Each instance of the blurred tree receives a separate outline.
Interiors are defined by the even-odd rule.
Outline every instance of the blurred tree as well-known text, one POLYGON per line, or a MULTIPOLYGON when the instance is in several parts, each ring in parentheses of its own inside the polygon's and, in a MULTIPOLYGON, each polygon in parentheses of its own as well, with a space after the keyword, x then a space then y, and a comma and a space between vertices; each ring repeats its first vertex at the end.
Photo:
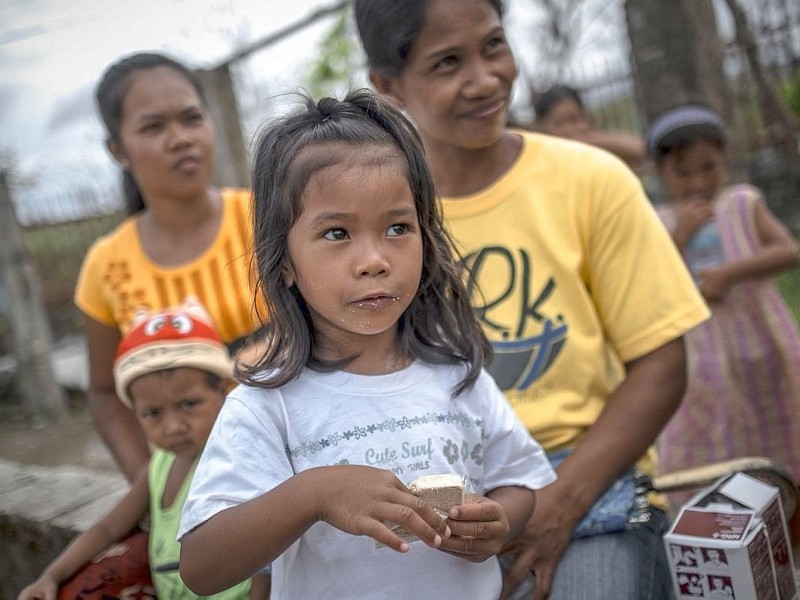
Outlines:
POLYGON ((793 168, 800 168, 800 159, 796 152, 798 141, 798 121, 793 116, 781 95, 779 83, 774 75, 760 59, 758 46, 746 13, 736 0, 723 0, 732 15, 735 31, 735 42, 745 56, 757 90, 757 96, 761 111, 767 145, 778 147, 790 162, 793 168))
POLYGON ((359 48, 355 35, 352 11, 348 5, 343 8, 329 31, 320 43, 317 58, 312 64, 306 80, 309 93, 315 98, 340 95, 354 86, 354 74, 359 66, 357 62, 360 57, 359 48))
POLYGON ((672 105, 682 102, 702 100, 719 112, 730 122, 731 110, 723 68, 723 49, 711 0, 674 0, 668 3, 661 0, 626 0, 625 9, 634 67, 634 75, 638 97, 647 122, 672 105))

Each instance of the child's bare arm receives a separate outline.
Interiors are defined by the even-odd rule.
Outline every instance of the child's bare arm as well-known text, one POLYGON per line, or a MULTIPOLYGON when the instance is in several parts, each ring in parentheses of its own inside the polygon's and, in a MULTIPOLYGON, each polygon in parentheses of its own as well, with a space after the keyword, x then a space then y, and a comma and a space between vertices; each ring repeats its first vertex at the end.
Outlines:
POLYGON ((269 600, 270 596, 271 580, 271 576, 264 574, 257 574, 252 577, 251 583, 251 587, 249 595, 249 600, 269 600))
POLYGON ((146 467, 134 481, 128 493, 102 520, 75 538, 67 547, 45 570, 37 580, 20 592, 17 600, 48 600, 56 598, 58 585, 72 575, 81 567, 113 543, 118 541, 138 524, 149 509, 149 487, 146 467))
POLYGON ((500 552, 503 547, 521 531, 533 512, 535 492, 523 487, 508 486, 495 489, 484 497, 471 494, 466 504, 451 509, 448 514, 448 524, 452 533, 451 537, 442 542, 441 549, 472 562, 481 562, 500 552))
POLYGON ((372 467, 342 465, 311 469, 295 475, 269 492, 246 503, 224 510, 185 535, 181 541, 180 575, 189 588, 197 594, 208 595, 219 592, 242 581, 275 559, 316 522, 323 521, 345 532, 355 535, 366 535, 399 552, 407 551, 408 544, 390 530, 386 523, 402 525, 432 547, 438 547, 449 532, 446 524, 432 508, 416 497, 389 471, 372 467))
POLYGON ((705 297, 712 302, 723 299, 731 287, 743 281, 776 275, 785 270, 796 267, 800 264, 800 248, 797 241, 789 230, 769 209, 764 202, 758 202, 755 211, 755 222, 761 245, 760 249, 750 256, 732 261, 720 266, 700 272, 698 275, 701 281, 700 288, 705 297))
POLYGON ((737 263, 732 263, 732 276, 738 280, 764 276, 770 276, 799 265, 800 255, 798 251, 798 242, 787 227, 770 211, 764 201, 756 203, 755 216, 755 222, 762 248, 746 261, 741 261, 737 268, 737 263))

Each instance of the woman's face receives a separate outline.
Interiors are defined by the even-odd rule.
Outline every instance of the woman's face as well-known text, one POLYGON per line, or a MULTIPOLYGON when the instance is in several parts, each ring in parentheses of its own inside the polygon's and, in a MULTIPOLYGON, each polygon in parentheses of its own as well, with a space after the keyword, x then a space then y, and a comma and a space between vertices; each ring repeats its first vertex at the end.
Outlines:
POLYGON ((436 149, 482 149, 496 142, 501 136, 507 124, 513 83, 517 73, 517 67, 507 41, 499 15, 488 0, 431 0, 428 4, 421 29, 411 48, 406 66, 400 75, 389 78, 373 74, 373 81, 378 88, 399 100, 412 118, 428 147, 436 149))
POLYGON ((658 167, 658 173, 673 200, 680 202, 694 200, 713 201, 724 185, 726 174, 725 156, 718 143, 711 140, 699 140, 683 148, 668 153, 658 167))
POLYGON ((184 75, 169 67, 160 66, 139 71, 131 76, 123 102, 118 143, 110 142, 109 147, 121 166, 133 175, 146 200, 156 197, 189 197, 203 193, 210 184, 213 172, 214 133, 205 108, 193 85, 184 75))

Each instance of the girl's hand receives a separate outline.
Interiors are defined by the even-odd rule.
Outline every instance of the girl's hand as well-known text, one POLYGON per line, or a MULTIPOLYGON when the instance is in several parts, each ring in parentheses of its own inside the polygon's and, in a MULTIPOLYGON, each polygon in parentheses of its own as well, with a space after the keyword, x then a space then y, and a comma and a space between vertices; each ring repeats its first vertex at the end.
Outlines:
POLYGON ((508 539, 510 529, 508 519, 502 505, 488 498, 473 494, 469 494, 466 504, 449 509, 447 520, 452 536, 442 542, 440 549, 449 553, 460 557, 472 562, 482 562, 499 553, 508 539))
POLYGON ((17 600, 56 600, 58 589, 58 582, 43 574, 41 577, 21 591, 17 597, 17 600))
POLYGON ((365 535, 399 552, 407 552, 409 544, 389 529, 395 525, 400 525, 432 547, 437 548, 451 535, 447 524, 432 508, 419 498, 413 495, 399 479, 387 470, 366 466, 343 465, 321 468, 318 474, 317 511, 318 520, 326 522, 341 530, 354 535, 365 535))
POLYGON ((674 233, 675 239, 687 240, 699 230, 701 226, 713 217, 713 204, 709 201, 697 199, 690 200, 682 200, 675 203, 675 215, 676 219, 674 233))
POLYGON ((697 273, 699 285, 699 289, 705 299, 709 302, 719 302, 724 299, 731 287, 731 283, 724 267, 717 267, 704 270, 697 273))

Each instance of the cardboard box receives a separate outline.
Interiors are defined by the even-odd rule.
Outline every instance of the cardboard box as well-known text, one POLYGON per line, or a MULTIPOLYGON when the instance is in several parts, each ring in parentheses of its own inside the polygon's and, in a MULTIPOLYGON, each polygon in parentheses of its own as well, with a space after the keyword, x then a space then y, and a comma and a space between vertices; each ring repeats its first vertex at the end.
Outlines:
POLYGON ((697 494, 683 506, 664 538, 676 598, 681 600, 695 598, 753 600, 796 600, 798 596, 788 532, 778 489, 741 472, 721 479, 697 494))

